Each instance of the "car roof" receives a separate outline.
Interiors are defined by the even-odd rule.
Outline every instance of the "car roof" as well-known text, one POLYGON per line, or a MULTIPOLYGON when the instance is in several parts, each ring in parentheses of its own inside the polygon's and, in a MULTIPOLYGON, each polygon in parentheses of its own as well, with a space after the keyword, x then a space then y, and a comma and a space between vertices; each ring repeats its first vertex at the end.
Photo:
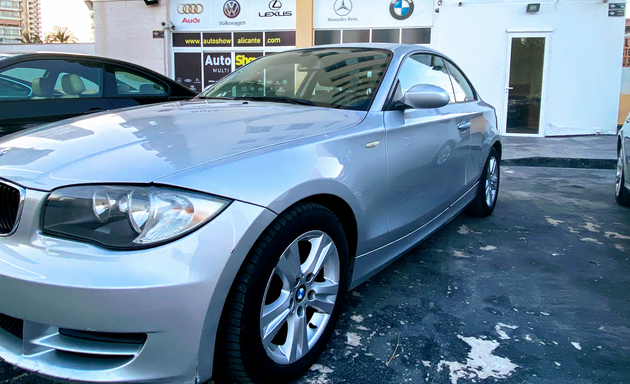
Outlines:
POLYGON ((340 48, 350 48, 373 49, 377 49, 388 50, 393 52, 397 54, 405 54, 409 52, 413 52, 424 51, 432 53, 440 53, 426 46, 410 44, 386 43, 345 43, 343 44, 339 44, 319 45, 301 49, 340 48))

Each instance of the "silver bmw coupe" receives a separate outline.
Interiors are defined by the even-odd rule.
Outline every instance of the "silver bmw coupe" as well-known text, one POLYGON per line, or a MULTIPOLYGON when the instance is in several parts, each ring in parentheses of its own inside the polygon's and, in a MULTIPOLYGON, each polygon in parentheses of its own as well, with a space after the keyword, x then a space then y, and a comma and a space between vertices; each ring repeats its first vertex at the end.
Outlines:
POLYGON ((288 51, 262 57, 214 84, 194 100, 127 109, 59 122, 7 136, 0 143, 0 357, 13 365, 51 377, 87 382, 199 383, 222 374, 242 383, 281 383, 297 378, 316 360, 330 338, 342 308, 345 292, 364 282, 464 210, 481 217, 493 213, 499 189, 501 146, 494 109, 483 101, 460 68, 444 55, 420 46, 367 44, 327 46, 288 51))

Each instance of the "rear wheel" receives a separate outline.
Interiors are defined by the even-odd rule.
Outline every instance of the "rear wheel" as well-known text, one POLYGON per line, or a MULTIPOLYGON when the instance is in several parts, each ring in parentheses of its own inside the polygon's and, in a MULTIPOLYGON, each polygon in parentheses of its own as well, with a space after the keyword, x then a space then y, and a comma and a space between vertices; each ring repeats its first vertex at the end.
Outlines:
POLYGON ((617 202, 621 205, 626 206, 630 206, 630 193, 625 187, 625 172, 623 158, 623 153, 621 147, 618 152, 618 158, 616 171, 615 184, 615 197, 617 202))
POLYGON ((340 313, 348 277, 348 250, 342 226, 334 214, 323 206, 312 203, 302 203, 281 214, 260 238, 248 256, 233 285, 224 313, 219 337, 222 337, 224 368, 231 377, 242 383, 279 383, 291 381, 303 374, 320 355, 332 333, 340 313))
POLYGON ((466 212, 475 216, 485 217, 491 215, 495 207, 498 198, 500 179, 500 168, 498 152, 495 148, 492 148, 488 157, 478 185, 476 196, 472 203, 468 207, 466 212))

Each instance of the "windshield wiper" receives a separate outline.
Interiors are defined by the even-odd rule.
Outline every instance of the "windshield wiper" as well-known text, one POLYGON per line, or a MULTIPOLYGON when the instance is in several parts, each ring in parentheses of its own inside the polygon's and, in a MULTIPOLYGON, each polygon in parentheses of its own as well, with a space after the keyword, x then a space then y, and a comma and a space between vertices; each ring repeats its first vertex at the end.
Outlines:
POLYGON ((286 103, 300 105, 307 105, 312 106, 316 105, 312 101, 303 99, 287 97, 276 97, 254 96, 248 96, 246 97, 237 97, 234 99, 239 100, 264 101, 286 103))
POLYGON ((228 100, 235 100, 235 98, 231 97, 223 97, 207 96, 203 96, 199 95, 194 98, 196 99, 211 99, 228 100))

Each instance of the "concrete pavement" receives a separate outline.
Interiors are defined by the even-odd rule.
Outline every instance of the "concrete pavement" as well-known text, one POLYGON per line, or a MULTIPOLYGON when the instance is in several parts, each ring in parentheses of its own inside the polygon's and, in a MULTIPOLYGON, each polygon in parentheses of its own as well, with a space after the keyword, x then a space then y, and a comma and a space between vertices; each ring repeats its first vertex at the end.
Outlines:
POLYGON ((591 136, 545 137, 521 137, 509 136, 503 138, 503 152, 502 165, 540 166, 570 168, 583 168, 614 169, 616 162, 616 135, 595 135, 591 136))

